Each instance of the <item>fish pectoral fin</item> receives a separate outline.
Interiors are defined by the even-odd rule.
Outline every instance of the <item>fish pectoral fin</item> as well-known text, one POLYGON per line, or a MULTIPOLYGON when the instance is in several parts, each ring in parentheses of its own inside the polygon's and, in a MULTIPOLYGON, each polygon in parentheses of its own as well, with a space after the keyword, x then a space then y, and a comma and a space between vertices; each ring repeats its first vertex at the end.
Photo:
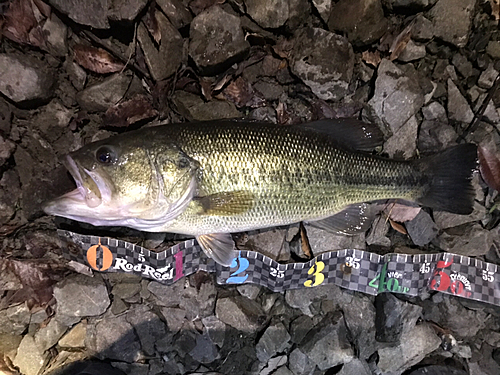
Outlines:
POLYGON ((200 197, 193 198, 198 202, 201 207, 201 212, 198 214, 205 215, 212 215, 227 216, 241 214, 252 208, 254 204, 254 195, 250 191, 242 190, 237 190, 239 191, 222 192, 200 197))
POLYGON ((238 253, 235 249, 235 245, 230 233, 215 233, 209 234, 196 236, 197 241, 207 256, 213 259, 218 263, 224 266, 230 266, 233 259, 237 257, 238 253))
POLYGON ((320 229, 322 229, 335 234, 354 235, 367 231, 371 225, 376 215, 380 210, 379 205, 372 205, 368 203, 349 205, 347 208, 336 214, 327 218, 315 221, 310 221, 309 224, 320 229))

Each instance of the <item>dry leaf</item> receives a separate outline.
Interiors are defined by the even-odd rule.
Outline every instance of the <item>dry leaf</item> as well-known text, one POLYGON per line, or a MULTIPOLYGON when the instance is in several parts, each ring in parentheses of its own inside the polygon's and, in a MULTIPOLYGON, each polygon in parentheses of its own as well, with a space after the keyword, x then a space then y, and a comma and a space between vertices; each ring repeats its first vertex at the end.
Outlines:
POLYGON ((389 58, 390 61, 397 59, 402 52, 406 47, 411 38, 411 33, 413 26, 415 23, 416 17, 395 39, 392 44, 389 50, 391 54, 389 58))
POLYGON ((110 107, 108 109, 104 115, 104 122, 106 126, 117 127, 127 127, 137 122, 155 117, 158 113, 144 95, 138 95, 133 98, 110 107))
POLYGON ((306 256, 310 259, 314 256, 313 255, 310 245, 307 235, 306 231, 302 222, 300 222, 299 229, 300 229, 301 241, 301 246, 302 250, 306 256))
POLYGON ((500 18, 500 0, 490 0, 490 4, 492 12, 491 12, 496 21, 498 21, 500 18))
POLYGON ((5 15, 5 20, 2 31, 4 36, 13 41, 22 44, 30 44, 29 32, 37 25, 37 21, 34 15, 31 0, 15 0, 10 3, 10 5, 5 15))
POLYGON ((389 221, 392 228, 397 231, 405 235, 408 233, 403 225, 396 222, 389 218, 389 221))
POLYGON ((375 52, 365 51, 362 54, 362 58, 365 63, 369 64, 375 67, 378 67, 382 59, 381 58, 380 53, 377 49, 375 52))
POLYGON ((238 108, 245 107, 249 107, 254 108, 261 107, 265 105, 265 100, 261 93, 253 89, 253 88, 243 77, 238 77, 235 81, 231 82, 222 92, 223 96, 228 100, 234 103, 238 108))
POLYGON ((102 48, 98 48, 79 44, 74 46, 74 57, 76 62, 83 67, 94 72, 101 74, 111 73, 120 71, 124 68, 124 64, 102 48))
POLYGON ((144 24, 149 32, 150 33, 157 44, 160 44, 161 38, 161 32, 158 21, 156 17, 156 13, 155 2, 153 2, 150 6, 147 12, 143 18, 143 20, 144 24))
POLYGON ((480 145, 478 148, 479 167, 482 178, 487 183, 489 187, 495 190, 500 191, 500 153, 491 151, 487 148, 480 145))
POLYGON ((411 202, 401 203, 394 202, 387 205, 383 211, 386 216, 391 220, 401 223, 413 220, 417 216, 421 209, 421 207, 416 204, 411 202))
POLYGON ((289 114, 287 108, 286 104, 280 101, 276 107, 277 123, 281 125, 290 124, 291 119, 289 114))

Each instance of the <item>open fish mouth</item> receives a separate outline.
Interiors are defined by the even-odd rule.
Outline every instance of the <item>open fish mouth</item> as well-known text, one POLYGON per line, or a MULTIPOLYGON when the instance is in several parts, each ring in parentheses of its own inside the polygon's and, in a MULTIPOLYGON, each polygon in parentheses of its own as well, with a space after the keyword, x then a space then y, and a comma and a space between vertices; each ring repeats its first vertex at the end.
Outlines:
POLYGON ((73 212, 78 209, 95 208, 101 205, 103 201, 103 196, 109 196, 110 190, 104 180, 95 173, 77 165, 77 164, 71 156, 67 155, 62 162, 73 178, 76 184, 77 188, 47 203, 44 208, 45 213, 56 215, 64 215, 64 213, 73 212))

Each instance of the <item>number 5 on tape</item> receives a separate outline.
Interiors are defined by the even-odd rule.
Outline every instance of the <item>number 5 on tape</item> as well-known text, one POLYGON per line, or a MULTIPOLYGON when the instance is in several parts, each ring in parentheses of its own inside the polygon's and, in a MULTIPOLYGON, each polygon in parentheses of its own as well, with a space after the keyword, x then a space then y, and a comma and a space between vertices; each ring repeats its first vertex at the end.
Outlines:
POLYGON ((322 273, 322 272, 325 267, 325 263, 321 261, 317 261, 308 271, 308 275, 313 275, 314 277, 314 283, 313 280, 308 280, 304 282, 304 286, 309 287, 317 286, 321 284, 322 284, 325 279, 325 277, 322 273))

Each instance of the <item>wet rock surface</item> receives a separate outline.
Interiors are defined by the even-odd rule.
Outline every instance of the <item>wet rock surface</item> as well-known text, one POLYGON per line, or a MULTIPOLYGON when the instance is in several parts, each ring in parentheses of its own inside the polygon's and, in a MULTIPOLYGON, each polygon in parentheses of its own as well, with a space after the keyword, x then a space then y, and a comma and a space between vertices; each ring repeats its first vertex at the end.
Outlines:
MULTIPOLYGON (((62 259, 63 244, 55 232, 57 226, 97 235, 95 227, 47 217, 41 210, 42 203, 75 187, 59 159, 93 140, 157 123, 237 118, 272 121, 284 126, 326 118, 358 117, 378 125, 385 134, 385 143, 376 153, 402 159, 423 157, 465 141, 499 150, 500 95, 497 90, 500 67, 500 40, 495 1, 457 0, 342 0, 245 1, 123 0, 116 1, 16 0, 0 2, 0 363, 0 373, 37 375, 122 374, 157 375, 161 374, 358 375, 381 374, 394 375, 496 375, 500 373, 500 307, 433 292, 410 298, 403 294, 383 294, 376 297, 342 289, 332 284, 274 293, 259 285, 217 285, 214 275, 200 271, 169 286, 128 274, 98 273, 62 259)), ((307 261, 309 257, 340 249, 366 250, 377 254, 398 253, 421 254, 451 252, 500 265, 498 193, 477 173, 474 178, 476 193, 474 212, 466 216, 426 208, 400 222, 389 208, 378 215, 367 232, 352 236, 335 235, 310 225, 273 228, 237 235, 239 248, 259 251, 281 263, 307 261)), ((156 249, 164 249, 185 238, 168 234, 150 235, 115 227, 105 234, 156 249)), ((489 274, 473 275, 487 282, 489 274)))

